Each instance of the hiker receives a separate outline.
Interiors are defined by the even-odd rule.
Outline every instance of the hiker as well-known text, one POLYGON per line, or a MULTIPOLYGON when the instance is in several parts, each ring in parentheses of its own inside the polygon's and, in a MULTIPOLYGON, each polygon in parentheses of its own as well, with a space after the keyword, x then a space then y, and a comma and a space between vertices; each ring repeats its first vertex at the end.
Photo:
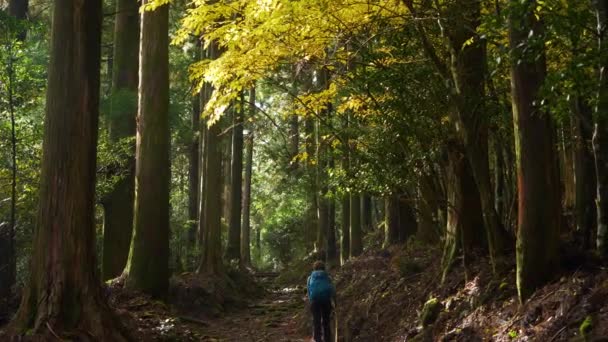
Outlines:
POLYGON ((315 342, 331 342, 330 320, 332 309, 332 301, 334 306, 336 301, 336 292, 328 273, 325 270, 324 262, 318 261, 313 264, 313 271, 308 278, 307 283, 308 297, 313 318, 313 337, 315 342))

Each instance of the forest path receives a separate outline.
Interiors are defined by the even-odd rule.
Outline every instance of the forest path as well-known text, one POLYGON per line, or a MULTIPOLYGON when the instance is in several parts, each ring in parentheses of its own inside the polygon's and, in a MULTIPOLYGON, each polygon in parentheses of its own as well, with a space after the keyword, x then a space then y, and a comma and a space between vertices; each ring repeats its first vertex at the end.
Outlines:
POLYGON ((288 341, 292 342, 309 341, 310 337, 303 336, 298 328, 301 324, 299 316, 303 311, 305 303, 303 299, 304 295, 301 288, 280 288, 268 281, 261 281, 267 290, 265 295, 245 308, 226 313, 224 317, 208 321, 209 325, 205 327, 202 341, 249 341, 253 342, 270 341, 288 341))

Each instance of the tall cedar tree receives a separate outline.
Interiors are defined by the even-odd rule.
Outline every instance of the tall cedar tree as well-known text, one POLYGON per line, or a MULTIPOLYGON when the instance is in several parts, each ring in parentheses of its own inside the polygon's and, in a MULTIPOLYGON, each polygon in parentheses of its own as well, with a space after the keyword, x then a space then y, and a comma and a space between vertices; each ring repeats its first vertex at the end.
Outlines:
POLYGON ((484 40, 478 39, 476 30, 481 21, 481 0, 465 0, 452 3, 457 7, 447 9, 452 13, 456 14, 448 34, 451 58, 450 71, 456 93, 454 100, 457 110, 453 112, 457 115, 456 121, 459 125, 461 138, 464 143, 467 157, 480 197, 481 206, 490 254, 494 263, 496 256, 503 252, 510 240, 500 220, 495 208, 494 191, 490 182, 488 135, 488 124, 485 100, 485 61, 486 57, 484 40), (472 40, 473 44, 465 44, 472 40))
MULTIPOLYGON (((484 223, 492 265, 495 266, 495 257, 504 251, 509 242, 509 237, 501 223, 495 208, 493 190, 490 184, 490 176, 488 162, 488 124, 485 120, 484 105, 485 50, 483 44, 483 40, 476 39, 476 29, 480 23, 481 0, 466 0, 449 3, 450 18, 446 26, 446 34, 450 51, 450 63, 445 63, 432 45, 423 26, 422 21, 417 21, 416 26, 424 51, 436 68, 438 72, 453 87, 450 97, 455 109, 450 114, 461 139, 464 143, 467 150, 466 156, 468 160, 479 191, 482 204, 484 223)), ((413 15, 418 17, 418 12, 412 0, 402 0, 413 15)))
POLYGON ((306 151, 308 158, 307 168, 306 169, 309 182, 308 183, 308 197, 309 205, 306 217, 307 220, 305 238, 308 247, 313 249, 317 239, 318 223, 317 210, 318 206, 317 199, 318 195, 317 190, 317 181, 316 176, 317 166, 310 161, 316 160, 317 143, 315 136, 315 120, 310 116, 305 117, 306 147, 306 151))
POLYGON ((480 198, 470 165, 467 161, 465 154, 467 153, 464 147, 459 140, 454 139, 447 144, 448 164, 446 168, 447 217, 443 256, 442 260, 443 280, 451 268, 457 254, 462 251, 463 263, 465 267, 465 277, 467 276, 466 267, 470 253, 475 248, 483 247, 487 239, 483 239, 483 228, 484 224, 480 198))
MULTIPOLYGON (((139 290, 155 297, 165 297, 168 291, 169 269, 169 198, 170 164, 169 154, 170 140, 168 111, 169 107, 168 34, 169 5, 163 5, 155 10, 142 12, 141 19, 140 52, 136 158, 136 174, 134 218, 134 229, 129 258, 125 271, 127 287, 139 290)), ((145 0, 144 4, 151 1, 145 0)))
MULTIPOLYGON (((344 264, 350 257, 350 193, 344 193, 341 198, 341 227, 342 235, 341 233, 340 254, 341 264, 344 264)), ((344 134, 343 138, 344 140, 344 146, 342 151, 343 155, 341 161, 341 166, 347 176, 349 175, 350 167, 350 156, 349 139, 348 134, 344 134)), ((344 131, 348 132, 349 124, 348 115, 345 115, 342 123, 344 131)))
POLYGON ((593 137, 593 146, 595 158, 597 183, 597 247, 600 254, 606 258, 608 255, 608 43, 606 40, 606 27, 608 27, 608 0, 595 0, 598 28, 600 60, 599 71, 600 71, 599 92, 595 126, 593 137))
MULTIPOLYGON (((201 213, 200 218, 199 226, 202 233, 202 253, 200 263, 198 269, 198 273, 210 275, 222 275, 224 271, 222 259, 222 244, 221 226, 222 204, 222 152, 221 139, 222 127, 221 120, 215 122, 206 129, 205 134, 205 144, 204 175, 203 179, 205 192, 201 194, 201 200, 204 205, 204 209, 201 213)), ((212 42, 208 48, 208 54, 209 58, 214 59, 219 56, 219 50, 217 44, 212 42)), ((207 86, 206 101, 210 98, 211 93, 213 89, 207 86)))
POLYGON ((399 196, 392 194, 386 197, 384 201, 385 207, 385 223, 384 238, 383 247, 386 248, 399 242, 399 196))
POLYGON ((240 101, 240 105, 235 109, 233 117, 232 138, 232 151, 231 166, 230 205, 229 227, 228 234, 228 242, 226 250, 226 260, 236 260, 240 261, 241 257, 240 253, 241 251, 242 207, 243 153, 243 147, 244 143, 243 130, 243 121, 245 104, 243 94, 241 94, 240 101))
POLYGON ((355 257, 359 256, 363 250, 362 232, 361 219, 361 198, 359 193, 351 193, 350 196, 350 256, 355 257))
POLYGON ((188 218, 190 222, 188 232, 188 242, 191 248, 193 248, 196 242, 197 223, 199 212, 199 203, 200 169, 200 148, 201 144, 200 123, 200 117, 201 113, 200 104, 200 96, 197 95, 192 98, 191 105, 191 123, 193 135, 189 149, 189 163, 188 178, 189 182, 188 195, 188 218))
MULTIPOLYGON (((102 279, 106 280, 114 278, 120 275, 124 269, 128 258, 133 228, 134 182, 134 170, 135 162, 134 158, 130 158, 127 171, 112 190, 102 201, 104 210, 103 239, 102 279)), ((139 51, 139 6, 137 0, 118 0, 116 4, 116 12, 114 34, 114 50, 112 74, 112 95, 123 99, 137 98, 139 51)), ((135 126, 136 108, 129 108, 128 104, 124 103, 114 109, 108 120, 109 141, 115 143, 121 139, 135 136, 136 130, 135 126)), ((126 101, 130 103, 136 101, 126 101)))
POLYGON ((102 5, 100 0, 77 1, 57 0, 54 6, 51 45, 51 55, 49 67, 39 207, 34 239, 29 280, 24 290, 21 305, 9 328, 11 334, 38 333, 51 339, 56 338, 50 335, 68 332, 87 335, 82 338, 109 341, 124 341, 126 335, 104 299, 97 270, 95 247, 94 202, 100 75, 100 56, 102 5))
MULTIPOLYGON (((251 227, 250 223, 251 203, 251 188, 252 182, 253 160, 254 133, 251 126, 246 142, 245 169, 243 195, 243 202, 242 206, 243 210, 243 216, 241 236, 241 262, 246 266, 251 266, 251 250, 250 246, 251 242, 251 227)), ((255 100, 256 96, 255 87, 250 89, 249 100, 249 114, 252 119, 255 112, 255 100)))
MULTIPOLYGON (((206 121, 199 122, 199 129, 198 133, 199 137, 199 147, 198 194, 197 193, 198 201, 198 218, 197 222, 198 234, 198 240, 199 246, 203 245, 205 221, 205 205, 207 189, 206 185, 207 173, 207 167, 208 141, 209 135, 206 121)), ((205 82, 201 90, 199 98, 199 108, 202 112, 211 97, 213 89, 211 85, 205 82)), ((217 49, 214 43, 211 43, 207 49, 201 45, 200 53, 202 58, 210 58, 211 56, 216 54, 217 49)))
POLYGON ((536 1, 522 3, 516 0, 511 0, 512 10, 509 20, 509 36, 513 60, 511 69, 513 101, 513 113, 516 144, 519 208, 516 255, 517 269, 517 286, 520 300, 524 301, 540 286, 554 274, 558 265, 558 236, 561 218, 560 197, 560 184, 556 162, 556 154, 554 142, 554 128, 549 115, 537 106, 540 90, 545 78, 546 68, 544 55, 543 24, 535 15, 536 1))

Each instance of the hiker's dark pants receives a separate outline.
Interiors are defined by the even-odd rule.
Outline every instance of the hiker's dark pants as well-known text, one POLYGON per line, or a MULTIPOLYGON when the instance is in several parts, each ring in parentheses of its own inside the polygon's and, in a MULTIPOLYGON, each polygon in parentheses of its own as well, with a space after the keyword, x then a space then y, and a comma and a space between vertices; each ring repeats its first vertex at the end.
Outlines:
POLYGON ((315 342, 332 342, 331 336, 330 325, 332 307, 331 304, 331 300, 324 301, 311 301, 311 309, 313 317, 313 337, 315 342))

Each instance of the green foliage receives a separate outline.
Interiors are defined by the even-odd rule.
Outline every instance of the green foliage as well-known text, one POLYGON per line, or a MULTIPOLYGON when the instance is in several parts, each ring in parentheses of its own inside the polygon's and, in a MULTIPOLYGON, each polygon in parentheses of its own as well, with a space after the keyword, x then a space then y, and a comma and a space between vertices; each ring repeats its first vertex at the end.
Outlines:
POLYGON ((4 11, 0 11, 0 222, 8 221, 10 214, 12 168, 16 167, 16 219, 17 267, 18 283, 22 284, 27 273, 28 257, 31 252, 31 238, 36 222, 43 132, 44 112, 48 42, 46 38, 47 31, 42 21, 20 22, 9 16, 4 11), (12 104, 15 121, 16 155, 16 166, 12 163, 10 107, 9 93, 12 93, 12 104), (24 29, 28 29, 28 40, 24 42, 17 40, 17 34, 24 29))
POLYGON ((122 113, 137 113, 137 93, 126 88, 122 88, 114 92, 101 100, 100 111, 103 116, 104 115, 107 120, 111 120, 124 115, 122 113))

